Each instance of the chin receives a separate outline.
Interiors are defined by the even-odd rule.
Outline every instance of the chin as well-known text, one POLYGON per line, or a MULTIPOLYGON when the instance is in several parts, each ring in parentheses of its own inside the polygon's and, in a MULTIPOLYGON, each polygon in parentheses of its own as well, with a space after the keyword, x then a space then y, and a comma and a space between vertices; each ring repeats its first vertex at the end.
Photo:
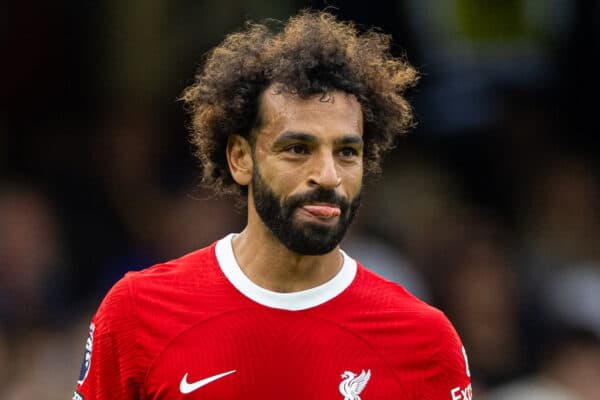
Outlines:
POLYGON ((305 222, 298 226, 291 228, 280 237, 281 242, 290 250, 298 254, 305 255, 324 255, 334 250, 339 244, 341 240, 338 225, 330 226, 321 223, 305 222))

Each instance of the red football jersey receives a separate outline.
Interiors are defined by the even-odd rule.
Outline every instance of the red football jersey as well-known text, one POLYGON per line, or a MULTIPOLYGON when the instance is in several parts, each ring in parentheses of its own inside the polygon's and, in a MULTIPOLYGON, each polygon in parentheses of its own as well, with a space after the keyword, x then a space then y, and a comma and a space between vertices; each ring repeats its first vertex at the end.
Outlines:
POLYGON ((472 397, 467 361, 459 337, 443 313, 417 299, 401 287, 370 272, 345 254, 342 268, 334 278, 318 287, 294 293, 277 293, 259 287, 245 276, 234 258, 230 235, 210 246, 170 262, 128 274, 111 289, 93 319, 86 347, 86 354, 74 399, 96 400, 137 399, 290 399, 349 399, 466 400, 472 397))

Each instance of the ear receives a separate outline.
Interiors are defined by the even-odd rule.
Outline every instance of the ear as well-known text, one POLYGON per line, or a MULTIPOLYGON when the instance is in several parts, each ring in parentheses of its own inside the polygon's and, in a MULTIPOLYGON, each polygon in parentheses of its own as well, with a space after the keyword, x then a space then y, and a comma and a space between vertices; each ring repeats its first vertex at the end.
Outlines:
POLYGON ((236 183, 243 186, 249 185, 252 179, 253 165, 252 150, 248 141, 244 138, 238 135, 231 135, 228 139, 226 154, 229 168, 231 174, 236 183))

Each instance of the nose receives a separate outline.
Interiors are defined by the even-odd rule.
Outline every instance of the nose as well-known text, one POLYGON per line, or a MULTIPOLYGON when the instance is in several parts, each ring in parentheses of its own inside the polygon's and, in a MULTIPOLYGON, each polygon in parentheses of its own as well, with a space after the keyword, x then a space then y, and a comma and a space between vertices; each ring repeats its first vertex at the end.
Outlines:
POLYGON ((313 167, 313 171, 310 177, 310 184, 313 186, 318 186, 327 189, 332 189, 336 188, 340 185, 342 180, 338 173, 335 160, 333 155, 329 153, 330 154, 322 154, 316 159, 313 167))

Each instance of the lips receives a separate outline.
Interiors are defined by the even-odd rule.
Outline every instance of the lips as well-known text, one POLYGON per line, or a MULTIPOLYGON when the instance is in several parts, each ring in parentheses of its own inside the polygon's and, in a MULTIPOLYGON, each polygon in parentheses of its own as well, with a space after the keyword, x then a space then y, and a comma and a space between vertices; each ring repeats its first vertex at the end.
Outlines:
POLYGON ((318 218, 325 219, 336 217, 341 215, 341 210, 338 205, 330 204, 304 204, 301 208, 310 214, 318 218))

